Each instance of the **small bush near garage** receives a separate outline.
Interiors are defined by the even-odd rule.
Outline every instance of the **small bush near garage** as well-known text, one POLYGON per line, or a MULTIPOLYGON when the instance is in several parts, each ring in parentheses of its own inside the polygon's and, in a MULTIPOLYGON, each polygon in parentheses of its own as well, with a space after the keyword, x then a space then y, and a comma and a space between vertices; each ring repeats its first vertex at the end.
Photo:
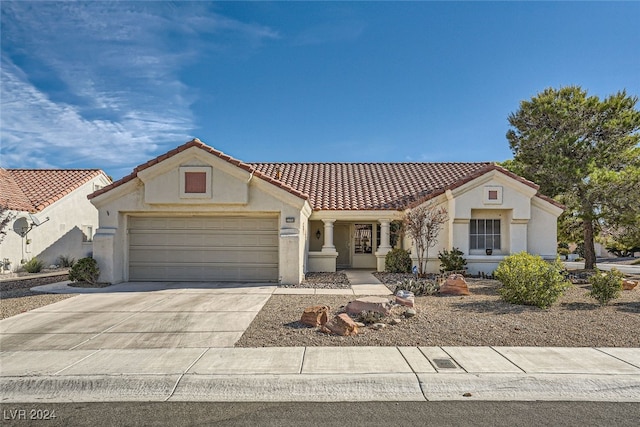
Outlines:
POLYGON ((388 252, 385 258, 385 271, 391 273, 407 273, 411 272, 411 259, 409 253, 409 251, 401 249, 393 249, 389 252, 388 252))
POLYGON ((623 281, 624 275, 615 269, 604 273, 595 268, 595 274, 589 278, 589 282, 592 288, 589 295, 597 300, 602 305, 606 305, 612 300, 619 297, 623 287, 623 281))
POLYGON ((536 306, 542 308, 548 308, 557 300, 570 285, 563 275, 563 264, 558 260, 548 263, 539 256, 529 254, 523 251, 505 258, 494 272, 494 276, 502 283, 502 287, 498 291, 503 300, 515 304, 536 306))
POLYGON ((99 276, 100 271, 98 267, 97 262, 92 258, 83 258, 77 261, 69 271, 69 280, 76 282, 80 281, 84 281, 92 284, 96 284, 99 276))
POLYGON ((44 265, 43 261, 40 260, 36 258, 32 258, 32 259, 23 264, 22 267, 23 270, 29 273, 38 273, 43 269, 44 265))
POLYGON ((466 266, 466 261, 463 256, 463 252, 458 249, 454 247, 451 251, 446 250, 446 249, 441 252, 439 252, 438 257, 440 261, 441 272, 457 271, 461 271, 465 270, 466 266))

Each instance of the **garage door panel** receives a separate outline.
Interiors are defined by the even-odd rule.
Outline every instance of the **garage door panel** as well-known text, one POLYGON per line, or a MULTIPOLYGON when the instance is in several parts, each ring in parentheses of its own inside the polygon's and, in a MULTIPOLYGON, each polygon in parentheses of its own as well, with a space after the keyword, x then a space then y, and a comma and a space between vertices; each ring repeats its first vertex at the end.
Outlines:
POLYGON ((265 230, 270 231, 277 227, 277 218, 241 218, 213 217, 186 217, 182 218, 132 217, 130 220, 130 228, 138 230, 184 230, 193 229, 198 230, 203 229, 220 230, 224 229, 241 230, 254 230, 252 231, 265 230))
POLYGON ((155 249, 136 249, 132 248, 130 252, 131 265, 140 264, 141 262, 148 263, 162 263, 174 265, 184 263, 219 263, 242 264, 250 264, 259 263, 261 264, 278 263, 278 253, 276 250, 266 251, 259 251, 254 248, 244 248, 243 250, 235 251, 220 249, 184 248, 180 250, 171 250, 163 248, 155 249))
POLYGON ((131 217, 129 221, 129 274, 131 280, 188 281, 276 281, 278 277, 279 251, 278 218, 222 217, 178 217, 174 218, 148 217, 131 217))
POLYGON ((208 281, 214 279, 205 279, 208 277, 215 277, 215 281, 265 281, 264 276, 267 275, 277 277, 278 271, 277 267, 252 267, 250 268, 234 266, 215 266, 185 266, 169 267, 141 266, 131 266, 130 275, 137 277, 144 277, 144 280, 157 281, 208 281), (179 279, 173 279, 170 277, 179 277, 179 279))
POLYGON ((133 248, 138 246, 143 247, 155 246, 158 247, 168 246, 173 247, 197 247, 204 248, 213 246, 236 247, 259 246, 273 247, 278 245, 278 236, 274 231, 270 234, 258 235, 252 235, 241 232, 237 234, 226 231, 223 233, 213 235, 209 234, 205 234, 201 231, 198 233, 148 233, 130 232, 130 246, 133 248))

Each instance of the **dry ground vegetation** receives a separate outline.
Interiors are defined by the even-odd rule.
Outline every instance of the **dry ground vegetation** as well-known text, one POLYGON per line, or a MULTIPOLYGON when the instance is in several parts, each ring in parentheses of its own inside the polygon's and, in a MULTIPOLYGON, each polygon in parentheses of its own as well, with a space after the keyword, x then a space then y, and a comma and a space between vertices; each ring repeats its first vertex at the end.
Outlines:
POLYGON ((51 294, 31 291, 30 288, 38 286, 67 280, 67 271, 65 270, 58 275, 46 277, 39 277, 26 274, 22 276, 16 276, 0 282, 0 319, 4 319, 15 315, 60 301, 75 296, 68 294, 51 294))
MULTIPOLYGON (((305 308, 317 305, 330 305, 332 315, 342 312, 347 303, 356 297, 350 296, 324 295, 273 295, 238 342, 236 347, 307 346, 491 346, 620 347, 640 347, 640 287, 626 292, 606 306, 600 306, 595 299, 589 296, 590 284, 575 284, 549 309, 510 304, 502 300, 497 292, 501 285, 497 280, 466 278, 471 296, 454 296, 434 295, 415 298, 416 317, 404 318, 405 307, 396 307, 385 321, 395 318, 401 319, 401 323, 376 330, 369 327, 359 328, 358 335, 344 337, 322 333, 318 328, 308 327, 299 321, 305 308)), ((379 272, 378 277, 393 291, 401 276, 379 272)), ((322 287, 331 287, 331 282, 338 274, 328 274, 322 287)), ((311 282, 322 282, 322 275, 314 275, 311 282)), ((307 282, 301 286, 309 287, 313 284, 307 282)))
MULTIPOLYGON (((317 305, 330 305, 332 314, 338 314, 354 296, 312 295, 273 295, 236 345, 242 347, 297 346, 485 346, 595 346, 640 347, 640 287, 630 291, 623 291, 621 296, 607 306, 601 307, 588 294, 590 287, 587 283, 574 285, 549 309, 515 305, 502 301, 498 294, 499 282, 494 280, 467 278, 471 296, 435 296, 416 297, 416 316, 409 319, 403 318, 404 308, 396 307, 387 319, 400 318, 402 323, 377 330, 361 327, 359 335, 348 337, 327 335, 298 321, 306 307, 317 305)), ((53 276, 0 282, 0 318, 5 318, 74 296, 67 294, 46 294, 29 291, 30 287, 66 280, 65 276, 53 276)), ((317 288, 349 288, 349 283, 344 273, 309 274, 301 286, 317 288)), ((383 273, 378 276, 393 291, 400 276, 383 273)))

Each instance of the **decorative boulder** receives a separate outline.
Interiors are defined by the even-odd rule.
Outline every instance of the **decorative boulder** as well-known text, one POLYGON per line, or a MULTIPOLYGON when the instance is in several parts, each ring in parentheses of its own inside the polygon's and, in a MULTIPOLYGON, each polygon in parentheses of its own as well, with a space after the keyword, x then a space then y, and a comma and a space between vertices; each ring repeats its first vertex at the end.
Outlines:
POLYGON ((624 279, 623 282, 623 289, 626 290, 631 290, 635 288, 638 284, 638 281, 628 280, 629 279, 624 279))
POLYGON ((408 291, 404 290, 400 290, 396 293, 395 300, 396 304, 397 304, 409 307, 414 307, 415 303, 415 298, 413 292, 408 291))
POLYGON ((470 295, 467 283, 463 276, 459 274, 451 274, 440 287, 439 293, 447 295, 470 295))
POLYGON ((380 313, 386 316, 389 315, 391 309, 391 305, 390 301, 386 298, 378 297, 365 297, 363 298, 359 298, 354 301, 348 303, 345 309, 347 313, 352 314, 356 314, 360 313, 364 311, 372 311, 380 313))
POLYGON ((328 319, 328 314, 331 307, 325 306, 314 306, 305 308, 300 321, 305 324, 314 327, 323 325, 327 323, 328 319))
POLYGON ((329 321, 324 325, 323 330, 339 335, 344 336, 356 335, 358 332, 358 327, 354 321, 345 313, 341 313, 329 321))

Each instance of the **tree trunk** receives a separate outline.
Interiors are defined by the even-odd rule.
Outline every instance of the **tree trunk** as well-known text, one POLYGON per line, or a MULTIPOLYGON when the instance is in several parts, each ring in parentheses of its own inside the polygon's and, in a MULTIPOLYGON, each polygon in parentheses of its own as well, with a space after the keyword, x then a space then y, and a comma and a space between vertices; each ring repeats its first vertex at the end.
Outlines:
POLYGON ((428 253, 428 246, 426 250, 425 249, 424 264, 424 270, 423 272, 425 278, 427 273, 428 253))
POLYGON ((591 270, 595 268, 596 264, 596 259, 594 241, 594 232, 593 221, 589 218, 590 219, 585 218, 584 223, 584 247, 585 269, 591 270))

